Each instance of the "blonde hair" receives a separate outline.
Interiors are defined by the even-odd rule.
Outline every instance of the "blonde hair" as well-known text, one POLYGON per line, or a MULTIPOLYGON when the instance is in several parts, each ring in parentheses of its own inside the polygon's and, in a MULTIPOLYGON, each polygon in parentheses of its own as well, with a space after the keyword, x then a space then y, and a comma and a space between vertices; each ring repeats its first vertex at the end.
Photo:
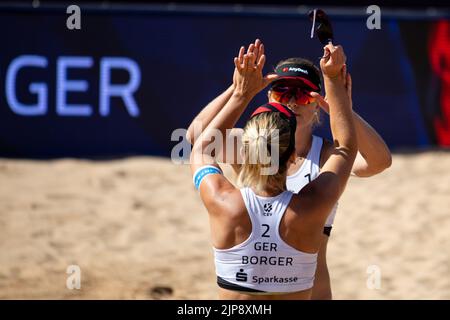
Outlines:
POLYGON ((282 191, 286 189, 287 161, 284 163, 279 162, 278 171, 274 174, 270 175, 265 172, 273 163, 270 152, 274 148, 279 148, 279 156, 284 155, 289 146, 291 135, 289 121, 281 116, 280 112, 267 112, 255 116, 248 121, 244 128, 244 132, 242 137, 243 151, 243 162, 237 180, 240 187, 251 187, 258 192, 265 190, 269 187, 274 190, 282 191), (274 137, 278 137, 277 141, 271 141, 274 137))

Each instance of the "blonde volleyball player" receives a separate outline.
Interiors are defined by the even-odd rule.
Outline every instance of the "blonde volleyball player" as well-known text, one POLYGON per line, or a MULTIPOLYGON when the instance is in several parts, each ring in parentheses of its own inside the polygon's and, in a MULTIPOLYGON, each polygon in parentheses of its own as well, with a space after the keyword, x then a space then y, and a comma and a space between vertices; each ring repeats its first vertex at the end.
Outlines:
POLYGON ((286 178, 288 167, 296 159, 295 144, 297 124, 296 115, 287 107, 278 103, 269 103, 257 109, 245 126, 243 136, 243 162, 239 174, 240 189, 234 187, 223 175, 214 158, 208 152, 210 142, 219 130, 223 135, 226 129, 232 128, 252 98, 277 76, 261 77, 266 55, 256 53, 254 45, 244 56, 242 49, 235 61, 236 69, 232 94, 194 144, 191 156, 191 168, 195 185, 209 214, 217 277, 221 299, 311 299, 319 249, 322 245, 323 227, 330 211, 344 190, 357 153, 357 137, 349 98, 345 86, 345 78, 341 75, 346 60, 342 48, 328 45, 329 55, 320 60, 330 108, 330 121, 334 144, 329 157, 324 163, 319 175, 296 194, 286 190, 286 178), (265 174, 265 169, 277 162, 276 170, 270 175, 265 174), (273 151, 273 147, 278 147, 279 157, 273 151))
MULTIPOLYGON (((292 58, 281 61, 276 67, 275 72, 277 79, 272 83, 268 93, 269 102, 280 102, 286 104, 296 114, 297 124, 295 142, 296 159, 288 166, 287 185, 288 190, 297 193, 309 182, 315 179, 323 166, 334 150, 333 143, 312 134, 314 126, 318 125, 321 109, 329 114, 329 103, 320 95, 321 87, 320 71, 310 61, 300 58, 292 58)), ((391 165, 391 155, 388 148, 378 133, 361 117, 353 110, 353 114, 358 142, 358 153, 352 169, 352 174, 359 177, 370 177, 383 171, 391 165)), ((337 208, 337 202, 328 216, 324 226, 312 296, 313 299, 332 299, 330 280, 326 257, 328 241, 337 208)), ((230 99, 234 91, 234 83, 223 93, 207 105, 196 117, 189 128, 187 136, 191 143, 195 141, 194 124, 200 123, 204 129, 220 111, 230 99)), ((257 39, 254 44, 250 45, 248 50, 253 51, 258 58, 264 54, 264 45, 257 39)), ((350 74, 348 74, 345 83, 348 96, 351 102, 352 84, 350 74)), ((239 171, 239 165, 232 165, 235 170, 239 171)), ((240 56, 245 52, 241 47, 240 56)), ((326 55, 330 49, 324 48, 326 55)), ((237 123, 237 118, 232 120, 237 123)))

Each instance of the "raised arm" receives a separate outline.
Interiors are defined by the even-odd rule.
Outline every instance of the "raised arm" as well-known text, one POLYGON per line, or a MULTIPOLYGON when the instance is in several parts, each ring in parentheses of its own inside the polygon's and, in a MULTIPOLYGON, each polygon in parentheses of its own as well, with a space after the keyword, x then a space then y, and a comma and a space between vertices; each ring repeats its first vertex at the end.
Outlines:
POLYGON ((309 210, 307 211, 314 213, 314 217, 319 219, 324 222, 329 212, 344 190, 350 174, 357 152, 357 142, 356 131, 353 119, 350 100, 345 87, 345 78, 344 73, 345 55, 341 46, 334 46, 330 44, 324 47, 325 54, 320 63, 322 71, 330 109, 330 123, 333 139, 333 151, 323 166, 320 175, 304 188, 300 191, 300 196, 305 195, 305 198, 311 200, 305 203, 309 210))
MULTIPOLYGON (((259 56, 251 49, 248 54, 242 55, 242 49, 234 61, 236 69, 234 90, 229 100, 216 116, 213 118, 207 127, 195 142, 193 148, 191 155, 191 170, 193 175, 200 168, 206 165, 210 165, 214 167, 218 167, 213 155, 208 147, 213 140, 217 139, 217 134, 224 136, 227 129, 231 129, 242 114, 245 108, 254 96, 261 90, 271 81, 271 77, 262 77, 262 71, 265 61, 265 54, 261 55, 258 60, 255 59, 259 56)), ((219 175, 207 175, 200 187, 201 198, 210 197, 220 191, 223 186, 223 176, 219 175)), ((218 154, 221 150, 215 150, 218 154)))
MULTIPOLYGON (((392 162, 392 159, 390 151, 383 139, 370 124, 366 122, 363 118, 354 111, 353 110, 353 115, 358 143, 358 153, 352 168, 352 173, 359 177, 369 177, 377 174, 390 167, 392 162)), ((327 100, 314 91, 310 94, 315 97, 323 110, 327 113, 329 113, 329 106, 327 100)), ((347 73, 346 84, 347 93, 352 105, 352 79, 349 73, 347 73)))
MULTIPOLYGON (((233 77, 233 84, 225 91, 217 97, 206 106, 200 112, 194 119, 190 125, 187 132, 186 137, 191 144, 195 144, 195 141, 202 132, 209 124, 216 115, 220 112, 231 97, 234 91, 237 73, 237 71, 235 67, 233 77)), ((255 56, 255 61, 259 61, 259 60, 264 53, 264 46, 260 40, 257 38, 254 44, 249 45, 247 53, 248 55, 251 51, 255 56)), ((241 59, 244 55, 246 47, 242 46, 239 51, 238 58, 241 59)), ((235 122, 239 121, 237 118, 235 122)))
POLYGON ((358 142, 358 153, 352 169, 352 173, 360 177, 369 177, 380 173, 391 166, 392 162, 391 154, 389 148, 379 134, 360 116, 355 112, 353 112, 358 142))
POLYGON ((205 107, 199 113, 194 119, 190 125, 187 132, 186 137, 188 141, 192 144, 194 144, 199 134, 201 134, 202 130, 208 126, 211 121, 222 109, 232 96, 234 90, 234 86, 232 83, 223 93, 218 96, 213 100, 205 107), (195 125, 199 127, 199 130, 194 130, 195 125), (197 136, 194 135, 194 131, 195 132, 197 136))

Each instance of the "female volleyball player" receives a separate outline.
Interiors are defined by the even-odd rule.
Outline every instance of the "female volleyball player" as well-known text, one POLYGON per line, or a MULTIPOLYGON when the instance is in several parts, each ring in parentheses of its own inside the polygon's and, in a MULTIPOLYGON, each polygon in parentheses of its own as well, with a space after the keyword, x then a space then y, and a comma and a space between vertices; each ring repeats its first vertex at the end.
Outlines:
POLYGON ((321 61, 330 112, 330 123, 334 142, 331 154, 325 162, 318 177, 308 184, 297 194, 285 190, 288 164, 295 160, 296 114, 280 103, 270 103, 257 109, 245 126, 243 136, 243 162, 238 179, 243 189, 236 189, 223 175, 213 156, 208 153, 209 145, 219 129, 223 135, 225 130, 233 127, 251 99, 275 77, 261 77, 266 55, 255 54, 253 46, 245 56, 242 50, 235 60, 234 88, 231 96, 195 142, 191 155, 191 168, 195 185, 209 214, 212 239, 215 252, 216 273, 222 299, 311 299, 318 252, 322 244, 323 227, 330 211, 344 190, 357 153, 357 139, 350 102, 345 86, 345 79, 341 74, 346 60, 341 46, 326 45, 327 54, 321 61), (274 163, 278 164, 274 173, 268 175, 265 170, 274 163), (275 158, 274 145, 278 148, 279 156, 275 158))
MULTIPOLYGON (((319 70, 310 61, 300 58, 290 58, 279 63, 275 69, 276 80, 272 84, 268 94, 269 102, 280 102, 286 104, 295 113, 297 120, 295 143, 295 160, 289 164, 287 180, 288 191, 298 192, 310 181, 315 179, 318 175, 320 170, 333 151, 333 143, 312 134, 314 126, 319 123, 320 115, 320 108, 329 114, 329 106, 327 100, 320 95, 321 83, 319 70)), ((353 175, 361 177, 369 177, 379 173, 391 165, 391 156, 388 148, 382 139, 374 129, 354 111, 353 115, 358 141, 358 153, 352 169, 353 175)), ((337 203, 331 211, 325 223, 322 238, 322 244, 319 251, 317 268, 312 297, 314 299, 332 299, 332 294, 326 256, 328 240, 336 212, 337 203)), ((188 138, 191 142, 195 141, 194 124, 199 123, 201 127, 205 128, 224 106, 228 102, 234 91, 234 83, 223 93, 206 106, 194 120, 188 130, 188 138)), ((253 51, 258 60, 264 53, 264 45, 257 39, 254 44, 249 46, 248 51, 253 51)), ((346 85, 347 94, 351 102, 351 94, 352 84, 350 74, 346 74, 346 85)), ((234 164, 233 168, 239 171, 239 166, 234 164)), ((240 55, 244 54, 244 48, 240 49, 240 55)))

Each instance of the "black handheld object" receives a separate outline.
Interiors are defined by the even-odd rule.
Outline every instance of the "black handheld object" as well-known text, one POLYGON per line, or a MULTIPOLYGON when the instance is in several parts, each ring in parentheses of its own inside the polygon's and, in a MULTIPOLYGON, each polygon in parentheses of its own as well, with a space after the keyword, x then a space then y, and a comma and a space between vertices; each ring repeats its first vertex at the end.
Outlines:
POLYGON ((315 33, 318 38, 323 45, 326 45, 333 42, 334 38, 331 23, 328 17, 323 10, 319 9, 315 9, 310 11, 308 15, 313 24, 312 23, 311 36, 312 39, 315 33))

